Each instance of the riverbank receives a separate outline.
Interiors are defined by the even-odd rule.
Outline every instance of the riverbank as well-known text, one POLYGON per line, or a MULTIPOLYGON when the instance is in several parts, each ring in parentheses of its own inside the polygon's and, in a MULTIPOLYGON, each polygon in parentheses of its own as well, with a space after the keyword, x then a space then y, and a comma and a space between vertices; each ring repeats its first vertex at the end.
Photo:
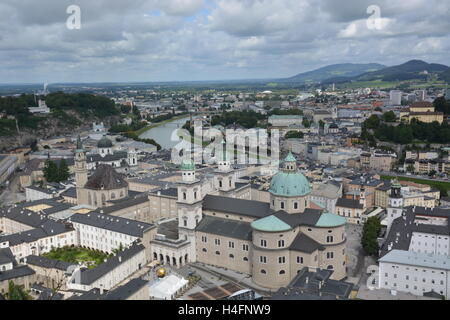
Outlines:
POLYGON ((172 118, 162 121, 158 123, 155 123, 140 129, 134 132, 139 136, 140 136, 149 130, 153 129, 168 123, 182 119, 187 117, 188 116, 187 114, 183 114, 183 115, 176 116, 172 118))

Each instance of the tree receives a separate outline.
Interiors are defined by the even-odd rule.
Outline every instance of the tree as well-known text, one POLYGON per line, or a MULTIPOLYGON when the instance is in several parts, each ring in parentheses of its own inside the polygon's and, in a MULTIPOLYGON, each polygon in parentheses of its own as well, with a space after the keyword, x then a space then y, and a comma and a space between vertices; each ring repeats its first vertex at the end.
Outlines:
POLYGON ((393 111, 389 111, 389 112, 384 113, 382 117, 382 120, 385 122, 395 122, 397 118, 396 117, 395 113, 393 111))
POLYGON ((43 170, 44 176, 47 182, 58 182, 58 176, 59 172, 58 171, 58 167, 55 162, 52 161, 48 159, 47 161, 46 159, 45 165, 43 170))
POLYGON ((23 285, 15 285, 13 281, 9 281, 8 291, 5 295, 6 300, 32 300, 32 298, 29 293, 25 290, 23 285))
POLYGON ((379 127, 380 123, 380 118, 376 115, 372 115, 364 122, 363 127, 369 129, 376 129, 379 127))
POLYGON ((293 138, 302 139, 304 136, 303 132, 299 131, 290 131, 285 135, 285 139, 291 139, 293 138))
POLYGON ((370 217, 364 225, 363 229, 363 233, 361 241, 362 246, 367 255, 376 256, 378 255, 379 247, 377 239, 381 230, 381 223, 379 218, 375 217, 370 217))
POLYGON ((445 98, 447 97, 440 97, 434 100, 433 104, 437 113, 438 112, 442 112, 447 115, 450 114, 450 101, 445 98))
POLYGON ((305 116, 302 121, 302 125, 306 128, 310 128, 311 124, 311 123, 305 116))
POLYGON ((68 166, 65 159, 62 159, 60 162, 58 170, 58 177, 57 182, 66 181, 70 176, 70 174, 68 166))

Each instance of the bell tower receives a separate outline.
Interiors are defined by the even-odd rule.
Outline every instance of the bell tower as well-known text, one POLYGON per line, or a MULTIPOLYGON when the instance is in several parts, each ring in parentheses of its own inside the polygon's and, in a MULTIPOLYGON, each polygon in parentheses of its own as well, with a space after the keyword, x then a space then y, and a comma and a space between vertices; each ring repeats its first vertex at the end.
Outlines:
POLYGON ((80 204, 86 203, 83 200, 83 193, 82 191, 88 179, 88 172, 86 162, 86 150, 83 148, 80 135, 77 139, 77 144, 75 152, 75 178, 77 194, 77 203, 80 204))
POLYGON ((218 163, 218 168, 215 172, 215 184, 217 189, 221 192, 227 193, 230 191, 235 189, 235 185, 236 181, 234 171, 231 165, 231 161, 227 158, 226 145, 225 140, 223 143, 222 154, 218 163))
POLYGON ((189 242, 189 262, 194 262, 196 255, 196 243, 195 230, 197 226, 203 218, 202 209, 202 202, 203 198, 201 181, 196 178, 195 171, 195 164, 191 161, 183 161, 181 167, 182 179, 178 183, 177 191, 178 195, 177 207, 178 215, 178 222, 179 238, 189 242))
POLYGON ((403 212, 404 201, 403 196, 401 193, 401 184, 396 180, 391 181, 391 187, 390 194, 388 199, 387 216, 387 221, 388 225, 387 228, 387 232, 389 232, 393 221, 402 216, 403 212))

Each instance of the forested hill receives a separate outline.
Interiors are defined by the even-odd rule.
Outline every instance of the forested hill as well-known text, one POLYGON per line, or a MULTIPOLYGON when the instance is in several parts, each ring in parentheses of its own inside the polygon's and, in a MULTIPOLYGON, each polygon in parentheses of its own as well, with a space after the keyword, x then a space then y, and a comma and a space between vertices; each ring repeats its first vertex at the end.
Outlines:
MULTIPOLYGON (((25 94, 15 97, 0 97, 0 137, 11 136, 17 136, 16 119, 21 133, 26 134, 31 134, 37 137, 44 137, 56 134, 62 134, 70 132, 79 127, 100 119, 105 120, 114 116, 120 116, 120 109, 116 107, 114 101, 105 97, 81 93, 73 94, 69 94, 61 92, 57 92, 42 96, 36 96, 29 94, 25 94), (36 107, 39 99, 44 100, 51 110, 51 114, 41 115, 34 115, 29 112, 29 107, 36 107)), ((7 141, 3 138, 0 138, 4 145, 7 141)))

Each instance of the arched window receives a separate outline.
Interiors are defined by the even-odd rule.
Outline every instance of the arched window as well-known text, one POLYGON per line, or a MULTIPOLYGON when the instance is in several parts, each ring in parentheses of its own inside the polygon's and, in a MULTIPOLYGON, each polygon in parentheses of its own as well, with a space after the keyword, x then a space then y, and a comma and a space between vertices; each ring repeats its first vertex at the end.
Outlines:
POLYGON ((221 189, 223 185, 222 180, 219 180, 219 186, 221 189))
POLYGON ((330 265, 326 268, 329 270, 333 270, 333 266, 331 265, 330 265))
POLYGON ((154 252, 153 256, 155 261, 156 260, 157 260, 158 257, 156 252, 154 252))
POLYGON ((286 273, 285 270, 281 270, 279 273, 280 275, 284 275, 286 273))
POLYGON ((234 255, 233 254, 229 254, 229 257, 232 259, 234 259, 234 255))
POLYGON ((285 207, 285 206, 284 202, 281 202, 280 205, 281 209, 284 209, 285 207))
POLYGON ((243 261, 248 261, 248 259, 249 258, 245 257, 244 256, 243 261))
POLYGON ((279 248, 283 248, 285 245, 285 241, 283 240, 279 240, 278 242, 278 246, 279 248))
POLYGON ((298 202, 294 202, 294 209, 298 209, 298 202))
POLYGON ((207 252, 207 249, 205 248, 202 249, 203 252, 207 252))
POLYGON ((261 272, 261 274, 267 274, 266 270, 262 269, 261 272))
POLYGON ((112 192, 111 195, 111 199, 115 199, 116 197, 114 192, 112 192))
POLYGON ((187 195, 186 192, 183 192, 183 200, 186 200, 187 199, 187 195))
POLYGON ((327 243, 332 243, 334 239, 333 240, 333 236, 327 236, 327 241, 326 239, 327 243))
POLYGON ((218 251, 215 252, 216 255, 220 255, 220 252, 218 251))

